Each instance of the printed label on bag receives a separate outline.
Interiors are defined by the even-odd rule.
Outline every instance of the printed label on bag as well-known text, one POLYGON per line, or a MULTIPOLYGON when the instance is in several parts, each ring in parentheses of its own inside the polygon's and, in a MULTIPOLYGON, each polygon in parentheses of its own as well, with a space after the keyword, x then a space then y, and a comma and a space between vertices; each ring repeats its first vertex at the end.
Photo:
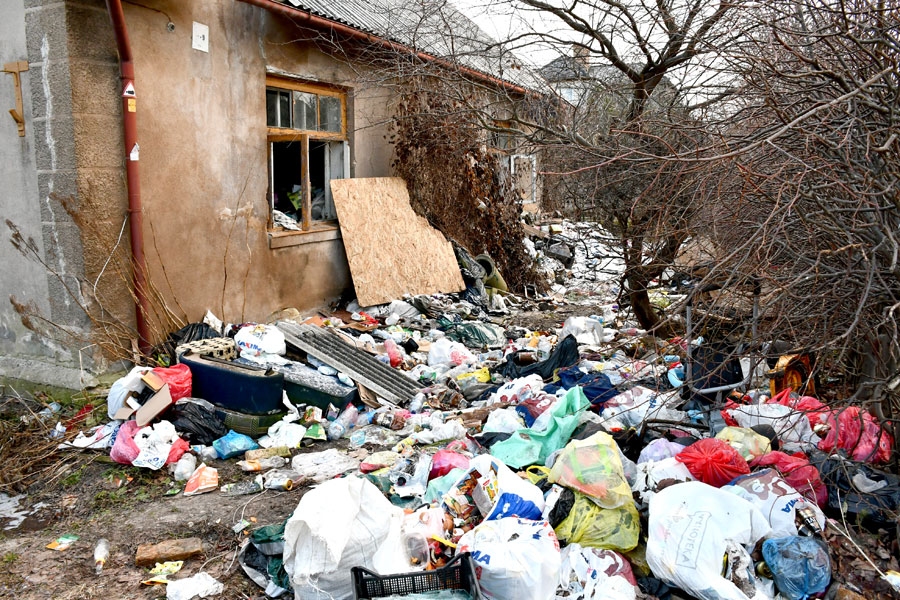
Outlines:
POLYGON ((711 512, 701 511, 691 515, 690 521, 682 536, 681 542, 679 544, 676 565, 682 567, 694 569, 696 568, 702 542, 705 536, 705 532, 711 517, 711 512))

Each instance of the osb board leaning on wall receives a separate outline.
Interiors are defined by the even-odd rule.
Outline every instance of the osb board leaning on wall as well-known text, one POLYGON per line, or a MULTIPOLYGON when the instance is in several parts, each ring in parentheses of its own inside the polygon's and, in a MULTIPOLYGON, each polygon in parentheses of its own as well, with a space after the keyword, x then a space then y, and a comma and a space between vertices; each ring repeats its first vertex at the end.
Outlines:
POLYGON ((357 178, 331 181, 331 187, 350 270, 359 304, 365 306, 385 303, 400 298, 405 294, 449 293, 463 290, 465 286, 450 242, 412 210, 405 181, 400 178, 357 178))

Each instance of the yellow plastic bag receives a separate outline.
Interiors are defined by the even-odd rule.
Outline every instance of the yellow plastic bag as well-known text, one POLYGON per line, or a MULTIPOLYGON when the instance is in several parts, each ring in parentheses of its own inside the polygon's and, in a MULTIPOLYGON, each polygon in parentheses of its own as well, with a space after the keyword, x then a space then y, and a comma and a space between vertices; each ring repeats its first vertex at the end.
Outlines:
POLYGON ((540 488, 541 483, 548 479, 551 470, 546 466, 533 465, 528 467, 525 471, 526 478, 533 484, 538 485, 540 488))
MULTIPOLYGON (((632 500, 615 509, 602 509, 586 496, 573 490, 574 503, 567 516, 555 529, 558 538, 568 543, 578 543, 584 546, 602 548, 624 552, 630 551, 638 545, 640 531, 640 517, 632 500)), ((565 496, 558 501, 565 502, 565 496)))
POLYGON ((754 458, 767 454, 771 451, 771 441, 766 437, 749 428, 733 427, 724 427, 715 438, 725 441, 736 450, 743 458, 749 462, 754 458))
POLYGON ((625 477, 617 445, 611 436, 603 432, 599 432, 584 440, 574 440, 568 443, 557 458, 550 472, 549 481, 580 492, 587 495, 602 508, 613 509, 633 501, 631 489, 625 477))
POLYGON ((487 383, 491 382, 491 375, 487 367, 483 367, 477 370, 457 376, 457 380, 460 381, 471 378, 475 378, 476 381, 480 383, 487 383))

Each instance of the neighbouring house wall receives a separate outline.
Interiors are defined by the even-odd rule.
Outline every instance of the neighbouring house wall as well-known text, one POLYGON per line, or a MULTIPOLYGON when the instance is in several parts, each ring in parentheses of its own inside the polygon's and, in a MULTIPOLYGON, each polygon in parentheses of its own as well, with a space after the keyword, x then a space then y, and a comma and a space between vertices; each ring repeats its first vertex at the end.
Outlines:
MULTIPOLYGON (((371 119, 383 120, 386 102, 377 92, 357 88, 355 69, 300 39, 306 35, 281 16, 234 0, 173 1, 148 3, 155 11, 125 3, 126 16, 135 57, 138 133, 147 258, 153 282, 169 300, 171 309, 184 313, 188 320, 200 320, 208 308, 226 321, 261 320, 282 307, 310 309, 327 303, 341 294, 351 283, 342 241, 334 231, 330 240, 269 248, 268 226, 265 78, 268 70, 352 88, 348 102, 352 177, 389 176, 390 147, 384 138, 384 126, 371 127, 371 119), (209 53, 191 48, 192 22, 209 25, 209 53), (175 31, 166 29, 170 18, 175 31)), ((307 241, 315 237, 299 235, 293 241, 307 241)))
MULTIPOLYGON (((0 129, 0 178, 4 183, 3 214, 20 228, 24 236, 34 240, 39 261, 26 259, 5 241, 0 248, 0 278, 4 286, 0 312, 0 374, 74 388, 90 380, 78 367, 94 368, 103 363, 91 341, 92 327, 84 311, 84 283, 100 272, 99 253, 92 249, 106 246, 102 234, 86 239, 59 199, 63 200, 102 230, 104 219, 121 222, 125 208, 118 203, 123 189, 121 157, 107 141, 117 121, 115 103, 108 102, 106 91, 114 91, 117 68, 115 49, 108 50, 112 35, 103 1, 63 2, 47 0, 6 1, 0 23, 0 63, 27 59, 30 70, 22 75, 27 136, 18 138, 12 119, 4 119, 0 129), (9 301, 10 295, 39 313, 30 319, 38 328, 57 329, 57 336, 41 336, 24 327, 9 301), (59 328, 70 332, 72 336, 58 336, 59 328)), ((11 76, 3 74, 0 97, 4 106, 15 107, 11 76)), ((120 318, 130 319, 127 308, 112 302, 109 307, 120 318)))

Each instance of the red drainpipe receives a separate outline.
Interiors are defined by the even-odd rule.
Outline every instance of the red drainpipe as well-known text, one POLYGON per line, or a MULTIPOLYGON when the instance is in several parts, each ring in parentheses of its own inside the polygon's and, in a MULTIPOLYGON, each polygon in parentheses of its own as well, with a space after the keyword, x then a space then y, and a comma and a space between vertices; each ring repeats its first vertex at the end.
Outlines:
POLYGON ((271 0, 240 0, 246 3, 286 16, 296 23, 304 22, 321 29, 330 29, 343 35, 369 43, 381 46, 389 50, 411 54, 422 60, 435 63, 447 68, 457 70, 473 78, 496 85, 505 90, 525 95, 533 94, 524 88, 486 74, 471 68, 465 67, 406 46, 312 14, 297 8, 293 8, 271 0))
POLYGON ((137 142, 136 99, 134 91, 134 63, 121 0, 106 0, 108 11, 113 25, 119 57, 122 87, 123 124, 125 148, 125 158, 131 245, 133 264, 133 282, 136 301, 135 314, 139 346, 142 351, 149 348, 150 338, 147 321, 148 309, 148 301, 146 285, 146 268, 143 247, 142 209, 138 162, 139 147, 137 142))

